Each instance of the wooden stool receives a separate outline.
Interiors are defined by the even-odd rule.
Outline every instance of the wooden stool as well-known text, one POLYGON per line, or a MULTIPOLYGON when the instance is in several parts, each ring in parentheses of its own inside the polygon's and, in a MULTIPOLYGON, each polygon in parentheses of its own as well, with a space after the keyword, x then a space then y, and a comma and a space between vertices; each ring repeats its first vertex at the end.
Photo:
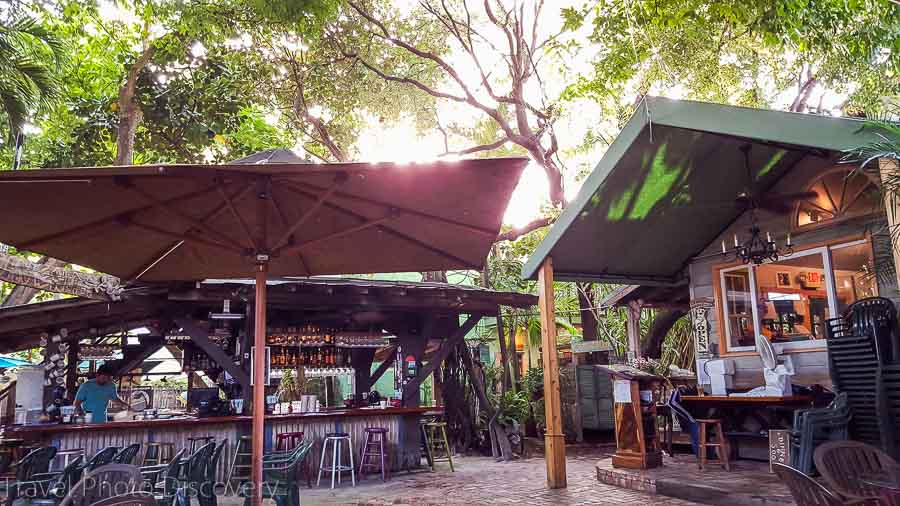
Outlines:
POLYGON ((251 476, 252 460, 252 436, 240 436, 234 455, 226 484, 230 484, 232 480, 240 480, 241 482, 250 480, 251 476))
POLYGON ((175 444, 171 442, 147 442, 141 466, 159 465, 171 462, 175 454, 175 444))
POLYGON ((189 452, 192 456, 196 450, 214 441, 216 439, 212 436, 197 436, 195 437, 189 437, 185 440, 189 443, 189 452))
POLYGON ((60 470, 64 469, 69 466, 70 461, 81 456, 85 456, 85 450, 82 448, 71 449, 59 450, 54 457, 54 462, 58 459, 62 459, 62 467, 56 468, 54 469, 60 470))
POLYGON ((304 432, 284 432, 276 434, 275 449, 277 451, 287 451, 295 449, 299 444, 303 442, 304 436, 304 432))
POLYGON ((701 471, 707 462, 707 448, 710 447, 716 448, 719 459, 713 463, 721 463, 726 471, 730 471, 730 448, 728 440, 723 430, 721 419, 697 419, 696 421, 699 425, 698 458, 698 466, 701 471), (708 435, 708 428, 711 426, 716 428, 716 442, 712 443, 707 440, 708 435))
MULTIPOLYGON (((420 425, 420 436, 421 440, 420 449, 421 453, 425 456, 427 463, 432 472, 434 470, 434 462, 432 457, 431 450, 430 446, 428 442, 429 440, 426 428, 426 422, 422 422, 420 425)), ((417 467, 421 462, 421 455, 419 460, 416 464, 417 467)))
POLYGON ((433 470, 434 462, 443 461, 448 461, 451 472, 455 472, 452 460, 452 453, 447 435, 445 422, 433 422, 425 424, 426 429, 428 449, 431 456, 433 470), (443 450, 443 455, 438 454, 436 450, 443 450))
POLYGON ((360 480, 363 480, 367 466, 381 472, 382 481, 386 482, 389 471, 390 463, 387 452, 385 448, 385 441, 388 429, 379 427, 365 428, 366 439, 360 460, 359 472, 360 480), (379 458, 373 462, 370 461, 370 456, 379 458))

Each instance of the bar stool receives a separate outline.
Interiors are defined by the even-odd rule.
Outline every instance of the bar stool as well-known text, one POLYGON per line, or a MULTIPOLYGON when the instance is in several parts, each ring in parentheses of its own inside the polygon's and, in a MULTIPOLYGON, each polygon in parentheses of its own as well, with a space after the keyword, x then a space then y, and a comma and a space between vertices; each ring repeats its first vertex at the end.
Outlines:
POLYGON ((147 443, 142 461, 142 466, 157 465, 168 463, 173 460, 175 453, 175 443, 171 442, 156 442, 152 441, 147 443))
POLYGON ((252 436, 240 436, 238 442, 226 482, 230 484, 232 480, 238 479, 242 482, 251 479, 252 459, 252 447, 253 441, 252 436))
POLYGON ((276 434, 275 449, 277 451, 285 451, 292 450, 302 443, 304 438, 304 432, 285 432, 276 434))
MULTIPOLYGON (((428 435, 426 429, 426 422, 420 422, 420 449, 421 453, 425 456, 427 463, 432 472, 434 469, 434 462, 432 456, 430 447, 428 443, 428 435)), ((421 455, 419 461, 415 464, 418 466, 421 462, 421 455)))
POLYGON ((83 457, 85 454, 85 450, 82 448, 74 448, 72 449, 59 450, 54 457, 54 463, 58 459, 62 459, 62 466, 55 469, 60 470, 65 469, 69 465, 71 461, 81 456, 83 457))
POLYGON ((215 440, 214 436, 197 436, 185 438, 189 445, 189 452, 192 456, 197 449, 206 445, 215 440))
POLYGON ((707 447, 716 448, 719 459, 711 462, 723 465, 725 471, 730 471, 730 449, 728 439, 723 431, 721 419, 697 419, 696 421, 699 425, 698 458, 698 466, 700 470, 704 470, 704 465, 707 464, 707 447), (716 428, 716 442, 709 442, 708 439, 709 434, 708 429, 712 427, 716 428))
POLYGON ((323 444, 317 481, 317 487, 319 487, 323 471, 331 471, 331 488, 334 489, 336 474, 338 484, 341 484, 341 473, 348 470, 351 474, 352 486, 355 486, 355 476, 354 453, 351 438, 348 433, 337 432, 327 434, 323 444), (342 458, 341 442, 347 442, 350 465, 346 466, 341 464, 342 458), (332 445, 332 462, 330 467, 326 468, 324 465, 325 455, 330 442, 332 445))
POLYGON ((427 441, 429 452, 431 456, 432 466, 432 471, 434 468, 434 463, 440 461, 445 461, 449 463, 451 472, 455 472, 452 460, 452 453, 447 435, 445 422, 431 422, 425 424, 427 441), (436 450, 443 450, 443 456, 439 456, 436 450))
POLYGON ((388 429, 380 427, 371 427, 365 429, 366 438, 362 453, 360 460, 359 474, 361 482, 364 479, 366 467, 376 468, 378 466, 376 470, 380 469, 382 481, 386 482, 390 462, 385 447, 385 441, 388 429), (378 460, 371 462, 369 457, 378 457, 378 460))

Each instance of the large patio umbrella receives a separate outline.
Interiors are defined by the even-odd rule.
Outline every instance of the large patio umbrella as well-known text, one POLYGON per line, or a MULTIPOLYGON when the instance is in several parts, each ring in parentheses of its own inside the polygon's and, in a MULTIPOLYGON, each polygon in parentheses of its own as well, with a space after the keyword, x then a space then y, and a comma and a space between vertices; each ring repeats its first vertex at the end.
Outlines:
MULTIPOLYGON (((480 268, 499 231, 504 211, 527 159, 509 158, 414 164, 313 164, 279 163, 212 165, 158 165, 0 172, 0 242, 99 270, 133 283, 237 277, 256 272, 255 349, 262 350, 266 342, 266 281, 269 274, 297 276, 480 268)), ((261 483, 264 397, 262 388, 253 388, 253 482, 261 483)), ((262 385, 264 353, 254 353, 254 385, 262 385)))

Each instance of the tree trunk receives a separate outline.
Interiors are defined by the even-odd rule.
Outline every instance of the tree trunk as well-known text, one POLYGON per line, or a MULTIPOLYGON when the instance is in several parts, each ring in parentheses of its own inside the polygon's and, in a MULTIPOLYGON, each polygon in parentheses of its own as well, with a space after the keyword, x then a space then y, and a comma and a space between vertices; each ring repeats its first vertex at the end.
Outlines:
POLYGON ((641 349, 642 356, 650 358, 661 358, 662 346, 666 336, 673 325, 682 317, 687 314, 687 311, 682 309, 672 309, 657 312, 651 325, 649 332, 642 342, 641 349))
POLYGON ((484 383, 480 375, 475 366, 468 347, 463 343, 461 353, 463 362, 471 380, 479 402, 482 406, 489 421, 488 425, 488 429, 491 439, 492 448, 497 447, 502 455, 498 456, 504 460, 512 460, 512 451, 507 432, 505 427, 495 421, 497 414, 493 406, 488 400, 484 383))
POLYGON ((426 272, 422 272, 422 282, 433 282, 446 283, 448 282, 447 278, 446 271, 430 271, 426 272))
POLYGON ((142 120, 142 112, 139 105, 134 99, 137 81, 140 73, 150 61, 155 51, 153 46, 145 42, 145 47, 142 53, 128 71, 125 82, 120 89, 118 101, 119 111, 119 122, 117 134, 117 146, 116 165, 129 165, 133 164, 134 141, 137 128, 142 120))
POLYGON ((593 307, 594 303, 592 289, 592 284, 588 283, 578 283, 577 286, 580 314, 582 325, 583 341, 594 341, 598 340, 597 327, 598 324, 593 307))

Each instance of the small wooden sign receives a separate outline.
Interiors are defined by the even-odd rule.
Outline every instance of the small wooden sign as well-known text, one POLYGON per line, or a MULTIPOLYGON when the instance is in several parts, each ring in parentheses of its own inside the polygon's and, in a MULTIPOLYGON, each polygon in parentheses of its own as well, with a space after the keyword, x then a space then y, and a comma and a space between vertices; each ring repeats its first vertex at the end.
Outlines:
POLYGON ((771 464, 776 463, 790 466, 791 440, 791 430, 769 430, 769 437, 770 472, 773 472, 771 464))

